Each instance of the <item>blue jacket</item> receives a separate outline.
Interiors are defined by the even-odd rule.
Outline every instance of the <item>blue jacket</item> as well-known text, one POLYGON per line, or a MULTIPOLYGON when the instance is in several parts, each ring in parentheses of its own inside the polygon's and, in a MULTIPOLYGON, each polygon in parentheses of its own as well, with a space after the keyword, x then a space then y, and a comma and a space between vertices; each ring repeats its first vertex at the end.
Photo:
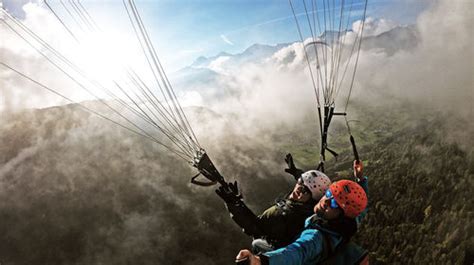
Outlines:
POLYGON ((331 245, 336 246, 342 242, 343 237, 334 232, 325 229, 314 223, 310 223, 311 217, 306 220, 306 228, 297 240, 284 248, 282 248, 263 254, 268 257, 269 265, 313 265, 318 263, 323 257, 323 250, 324 238, 321 231, 324 231, 328 236, 329 240, 331 240, 331 245))
MULTIPOLYGON (((337 247, 342 241, 343 237, 337 233, 324 228, 316 223, 312 222, 312 217, 309 217, 306 221, 304 230, 298 239, 291 244, 287 246, 264 254, 268 259, 270 265, 312 265, 316 264, 326 257, 324 257, 323 245, 325 242, 323 231, 333 247, 337 247)), ((368 193, 367 177, 365 177, 359 184, 363 187, 367 195, 368 193)), ((356 219, 359 223, 367 211, 367 207, 356 219)))

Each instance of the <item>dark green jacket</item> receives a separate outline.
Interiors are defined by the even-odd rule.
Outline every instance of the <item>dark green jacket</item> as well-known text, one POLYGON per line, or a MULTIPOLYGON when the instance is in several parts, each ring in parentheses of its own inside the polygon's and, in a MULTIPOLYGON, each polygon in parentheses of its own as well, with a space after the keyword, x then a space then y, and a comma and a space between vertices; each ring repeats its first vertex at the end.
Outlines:
POLYGON ((261 215, 257 216, 241 201, 231 205, 227 204, 227 207, 233 220, 241 227, 242 227, 245 233, 255 238, 263 238, 265 239, 276 248, 282 247, 288 245, 296 239, 304 228, 305 220, 313 214, 313 203, 302 203, 293 201, 289 199, 285 199, 279 201, 274 205, 264 211, 261 215))

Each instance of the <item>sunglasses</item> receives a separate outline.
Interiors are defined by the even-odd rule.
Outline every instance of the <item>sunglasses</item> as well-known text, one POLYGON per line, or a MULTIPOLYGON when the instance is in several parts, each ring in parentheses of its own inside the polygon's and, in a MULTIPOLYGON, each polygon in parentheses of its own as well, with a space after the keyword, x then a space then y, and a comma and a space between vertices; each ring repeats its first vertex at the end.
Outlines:
POLYGON ((330 200, 330 208, 336 209, 340 207, 339 206, 336 201, 331 191, 328 189, 325 194, 326 199, 329 200, 330 200))
POLYGON ((297 183, 299 186, 298 190, 299 189, 301 193, 306 194, 311 194, 311 192, 307 186, 303 184, 305 183, 303 182, 302 178, 299 178, 297 182, 297 183))

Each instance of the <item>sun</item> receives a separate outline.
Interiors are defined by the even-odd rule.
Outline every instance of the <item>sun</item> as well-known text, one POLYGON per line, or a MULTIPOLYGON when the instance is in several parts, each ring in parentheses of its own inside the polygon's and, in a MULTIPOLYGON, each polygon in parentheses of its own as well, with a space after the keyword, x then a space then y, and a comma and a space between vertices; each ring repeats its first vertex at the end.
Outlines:
POLYGON ((121 32, 109 32, 105 33, 101 32, 95 32, 90 34, 82 40, 79 43, 77 50, 74 50, 74 55, 78 61, 94 79, 104 82, 117 81, 123 78, 128 68, 135 68, 141 61, 142 56, 135 42, 130 40, 130 36, 121 32))

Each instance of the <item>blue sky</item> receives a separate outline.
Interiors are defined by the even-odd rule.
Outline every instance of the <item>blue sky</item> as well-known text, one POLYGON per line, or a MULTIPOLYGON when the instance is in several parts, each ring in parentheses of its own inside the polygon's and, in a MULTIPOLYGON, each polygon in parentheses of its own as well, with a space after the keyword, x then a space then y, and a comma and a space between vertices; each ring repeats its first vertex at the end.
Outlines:
MULTIPOLYGON (((220 52, 237 53, 255 43, 270 44, 286 43, 300 40, 288 0, 161 0, 157 1, 145 0, 136 0, 137 5, 150 32, 159 55, 167 69, 173 71, 190 64, 199 56, 213 56, 220 52)), ((408 24, 413 23, 419 13, 428 6, 429 0, 369 0, 368 16, 376 18, 386 18, 401 24, 408 24)), ((84 0, 80 2, 95 14, 102 16, 111 21, 117 20, 117 14, 123 14, 122 1, 117 0, 113 1, 84 0)), ((5 7, 18 16, 22 17, 20 6, 28 0, 3 0, 5 7)), ((303 8, 300 0, 292 0, 298 13, 302 14, 303 8)), ((48 0, 54 4, 58 4, 58 0, 48 0)), ((362 0, 353 0, 357 3, 362 0)))

